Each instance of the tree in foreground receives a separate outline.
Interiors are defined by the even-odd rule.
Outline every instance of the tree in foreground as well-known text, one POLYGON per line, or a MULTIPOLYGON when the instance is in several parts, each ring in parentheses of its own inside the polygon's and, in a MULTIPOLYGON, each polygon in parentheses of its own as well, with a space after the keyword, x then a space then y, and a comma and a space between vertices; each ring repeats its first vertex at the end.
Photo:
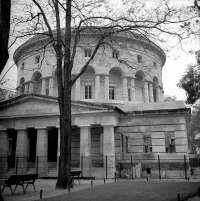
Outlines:
MULTIPOLYGON (((71 179, 71 90, 73 85, 80 76, 84 73, 88 66, 95 58, 99 54, 107 54, 103 51, 108 47, 114 50, 117 48, 122 48, 120 41, 116 40, 117 35, 123 34, 124 38, 128 41, 133 37, 138 37, 149 42, 154 41, 164 43, 165 39, 169 40, 169 36, 176 38, 180 41, 186 37, 184 30, 179 27, 181 23, 187 22, 188 15, 184 15, 183 10, 174 8, 165 0, 152 2, 139 0, 131 1, 123 1, 91 0, 82 1, 70 0, 63 1, 55 0, 29 0, 28 3, 20 1, 20 8, 23 15, 14 19, 15 24, 13 33, 17 33, 16 38, 31 36, 40 34, 45 35, 49 40, 43 46, 44 50, 49 45, 53 46, 54 52, 56 59, 58 90, 58 99, 60 114, 60 163, 56 188, 67 188, 72 186, 71 179), (91 32, 95 37, 95 44, 92 48, 93 50, 90 56, 83 65, 80 72, 75 77, 71 77, 76 57, 77 48, 81 48, 81 43, 84 39, 84 32, 91 32), (177 30, 177 26, 181 29, 177 30)), ((118 62, 129 68, 134 68, 133 63, 125 58, 118 58, 118 62)), ((92 44, 86 44, 89 46, 92 44)))
POLYGON ((10 27, 10 18, 11 4, 11 0, 0 0, 0 75, 9 57, 8 50, 9 35, 10 27))
POLYGON ((196 103, 193 107, 192 111, 191 126, 190 134, 188 138, 189 146, 189 150, 191 154, 195 154, 198 152, 196 151, 200 149, 200 122, 199 124, 200 120, 200 106, 198 102, 196 102, 196 103))
MULTIPOLYGON (((9 33, 10 29, 10 18, 11 4, 11 0, 0 0, 0 74, 5 66, 9 57, 8 50, 9 33)), ((0 201, 4 200, 3 199, 1 191, 1 187, 0 189, 0 201)), ((1 171, 0 169, 0 173, 1 175, 1 171)))

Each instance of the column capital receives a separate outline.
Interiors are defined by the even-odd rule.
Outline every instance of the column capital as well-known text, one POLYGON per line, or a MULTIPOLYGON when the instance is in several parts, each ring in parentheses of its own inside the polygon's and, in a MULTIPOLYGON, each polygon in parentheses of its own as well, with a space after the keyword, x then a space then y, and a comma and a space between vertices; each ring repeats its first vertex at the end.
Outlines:
POLYGON ((106 77, 107 75, 109 78, 110 74, 101 74, 101 75, 106 77))
POLYGON ((41 77, 40 80, 42 80, 48 78, 46 75, 45 77, 41 77))
POLYGON ((55 78, 55 76, 51 75, 49 76, 45 76, 40 78, 42 81, 42 79, 51 78, 55 78))
POLYGON ((35 127, 35 129, 39 130, 43 130, 43 129, 47 130, 49 128, 45 127, 35 127))
POLYGON ((91 127, 91 125, 90 124, 87 124, 83 125, 78 125, 78 127, 91 127))
POLYGON ((113 123, 110 123, 106 124, 101 124, 101 126, 105 127, 106 126, 110 126, 114 127, 118 125, 115 124, 113 123))
POLYGON ((25 84, 34 83, 34 81, 33 80, 29 80, 29 81, 24 82, 24 86, 25 84))
POLYGON ((21 130, 27 130, 27 128, 13 128, 18 131, 21 130))

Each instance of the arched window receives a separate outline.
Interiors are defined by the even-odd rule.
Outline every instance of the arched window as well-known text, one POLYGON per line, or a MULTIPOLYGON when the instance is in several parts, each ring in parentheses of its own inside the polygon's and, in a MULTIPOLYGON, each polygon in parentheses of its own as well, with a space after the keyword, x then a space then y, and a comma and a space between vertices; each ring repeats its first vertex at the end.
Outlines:
POLYGON ((81 84, 81 99, 94 99, 95 94, 93 93, 95 93, 94 89, 95 85, 95 71, 93 67, 89 66, 88 66, 86 70, 80 78, 81 84))
POLYGON ((143 72, 143 71, 140 70, 136 72, 135 77, 136 77, 135 82, 135 94, 136 102, 143 103, 144 101, 144 84, 145 76, 143 72))
POLYGON ((19 87, 20 85, 21 90, 20 95, 24 94, 24 84, 25 80, 23 76, 20 80, 19 87))
POLYGON ((122 88, 123 90, 122 83, 122 72, 120 68, 116 67, 115 67, 111 69, 109 73, 110 74, 109 81, 109 99, 112 100, 123 100, 123 93, 122 88))

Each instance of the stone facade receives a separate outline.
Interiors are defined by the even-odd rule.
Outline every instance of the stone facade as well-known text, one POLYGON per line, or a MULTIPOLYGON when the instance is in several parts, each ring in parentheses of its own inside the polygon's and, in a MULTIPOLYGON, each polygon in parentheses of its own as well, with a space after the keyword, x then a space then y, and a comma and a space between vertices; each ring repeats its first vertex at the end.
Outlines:
MULTIPOLYGON (((189 130, 190 110, 186 108, 182 102, 163 102, 162 76, 162 68, 165 62, 165 54, 159 47, 140 38, 132 38, 126 39, 123 35, 119 35, 114 38, 122 46, 116 46, 114 51, 108 47, 100 49, 84 74, 77 80, 72 89, 72 165, 72 169, 81 169, 84 177, 114 178, 115 172, 130 171, 137 177, 144 176, 147 168, 155 172, 159 170, 156 165, 160 159, 162 170, 166 175, 171 175, 167 171, 183 170, 183 163, 188 168, 188 142, 187 137, 189 130), (128 60, 131 68, 119 63, 119 58, 128 60)), ((17 169, 18 173, 38 171, 41 177, 57 176, 57 171, 59 163, 60 149, 59 111, 57 99, 58 94, 54 51, 50 45, 46 47, 45 52, 37 51, 48 39, 43 36, 37 36, 29 40, 17 49, 14 55, 14 59, 18 67, 18 96, 14 98, 0 103, 0 158, 3 165, 1 169, 2 176, 12 173, 17 169)), ((87 33, 82 36, 79 48, 77 52, 72 77, 79 73, 83 64, 87 61, 94 46, 97 36, 87 33)))

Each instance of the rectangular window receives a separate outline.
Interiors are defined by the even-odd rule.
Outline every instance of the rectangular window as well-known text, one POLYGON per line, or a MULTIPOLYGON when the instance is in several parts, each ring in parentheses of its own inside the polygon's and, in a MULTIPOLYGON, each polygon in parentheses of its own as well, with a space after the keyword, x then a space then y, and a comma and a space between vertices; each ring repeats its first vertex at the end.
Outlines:
POLYGON ((152 138, 150 134, 144 134, 143 137, 143 151, 146 153, 151 153, 152 151, 152 138))
POLYGON ((131 101, 131 90, 132 89, 128 88, 128 101, 131 101))
POLYGON ((138 63, 142 63, 142 56, 141 55, 137 55, 137 59, 138 63))
POLYGON ((166 153, 175 153, 176 152, 175 147, 175 135, 173 131, 169 131, 171 132, 165 132, 165 143, 166 153))
POLYGON ((21 69, 24 70, 25 65, 24 61, 21 66, 21 69))
POLYGON ((39 63, 40 61, 40 56, 38 55, 39 56, 35 56, 35 64, 39 63))
POLYGON ((45 93, 48 97, 49 93, 49 78, 47 78, 46 81, 46 91, 45 93))
POLYGON ((92 53, 93 52, 89 49, 85 49, 84 52, 85 57, 91 57, 92 53))
POLYGON ((104 138, 104 134, 100 134, 100 154, 103 154, 103 150, 104 138))
POLYGON ((122 153, 128 153, 129 151, 130 145, 130 141, 129 137, 125 135, 121 135, 121 141, 122 153))
POLYGON ((114 86, 110 86, 109 89, 109 98, 110 100, 114 100, 115 98, 115 87, 114 86))
POLYGON ((112 58, 114 58, 118 59, 119 53, 118 52, 114 50, 112 53, 112 58))
POLYGON ((85 86, 85 99, 92 99, 92 86, 88 85, 89 86, 85 86))
POLYGON ((154 69, 155 68, 157 67, 157 63, 155 62, 153 62, 154 69))

